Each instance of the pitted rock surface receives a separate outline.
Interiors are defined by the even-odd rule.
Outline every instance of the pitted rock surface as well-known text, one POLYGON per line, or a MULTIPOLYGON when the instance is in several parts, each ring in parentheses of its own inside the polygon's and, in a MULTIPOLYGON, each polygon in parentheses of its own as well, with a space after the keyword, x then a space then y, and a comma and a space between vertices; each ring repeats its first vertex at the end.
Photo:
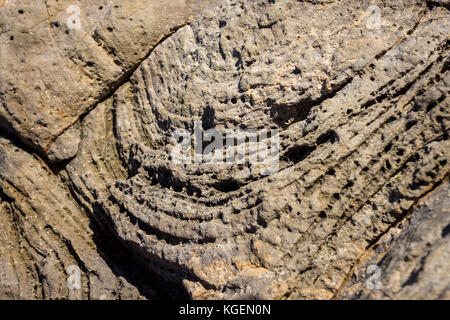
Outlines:
POLYGON ((448 181, 441 186, 417 208, 413 211, 409 220, 403 222, 392 228, 369 250, 363 256, 361 265, 355 268, 349 279, 348 284, 342 287, 342 291, 337 296, 338 298, 351 299, 441 299, 449 300, 450 296, 450 288, 448 282, 448 268, 447 263, 450 252, 448 239, 450 232, 450 215, 448 203, 450 187, 448 181), (367 285, 368 281, 372 284, 370 277, 374 277, 368 270, 372 266, 378 266, 379 282, 376 290, 372 290, 375 285, 367 285))
MULTIPOLYGON (((48 173, 71 193, 70 203, 101 229, 93 231, 100 237, 106 233, 134 258, 139 268, 166 283, 181 285, 188 297, 196 299, 321 299, 395 296, 391 292, 366 293, 349 281, 376 245, 392 234, 399 251, 409 243, 393 231, 400 223, 409 221, 411 214, 424 199, 435 197, 445 190, 450 166, 449 117, 449 43, 450 15, 447 1, 383 0, 380 28, 368 28, 370 1, 212 0, 193 21, 159 43, 127 78, 80 120, 77 127, 70 127, 64 140, 80 141, 76 150, 66 153, 76 156, 48 173), (203 130, 278 130, 280 157, 277 171, 269 175, 262 174, 259 167, 249 164, 178 164, 173 158, 175 130, 184 129, 194 134, 199 122, 203 130), (78 132, 76 140, 70 130, 78 132)), ((427 297, 438 298, 447 297, 449 264, 436 259, 440 271, 434 279, 409 282, 412 289, 398 297, 423 298, 418 289, 438 280, 442 285, 427 297)), ((439 254, 449 254, 447 235, 434 247, 439 254)), ((401 261, 383 263, 385 275, 394 274, 401 261)), ((438 235, 442 228, 424 220, 423 228, 438 235)), ((54 142, 55 153, 64 154, 65 149, 54 142)), ((6 206, 15 198, 4 191, 6 206)), ((415 259, 407 268, 420 267, 420 259, 415 259)), ((439 201, 448 207, 448 195, 441 196, 439 201)), ((384 283, 398 286, 398 277, 384 283)), ((419 257, 427 246, 418 246, 419 257)), ((436 208, 436 215, 447 212, 436 208)))
POLYGON ((306 2, 239 2, 228 4, 216 1, 191 24, 181 29, 156 48, 125 85, 102 108, 114 110, 115 117, 109 125, 117 144, 106 149, 108 160, 92 167, 91 177, 110 175, 100 189, 94 179, 79 177, 80 165, 104 157, 102 152, 92 155, 97 137, 91 127, 99 121, 86 119, 85 130, 90 142, 68 167, 68 179, 89 203, 95 202, 111 222, 118 236, 143 263, 171 281, 183 281, 193 298, 331 298, 342 282, 350 268, 369 245, 448 173, 448 41, 448 11, 440 7, 430 9, 420 3, 400 2, 383 14, 383 31, 367 31, 361 6, 352 8, 347 1, 319 5, 306 2), (170 159, 172 145, 171 134, 178 128, 194 129, 195 121, 204 121, 206 114, 213 114, 213 124, 218 130, 276 128, 280 130, 281 160, 279 173, 266 177, 239 166, 209 165, 175 165, 170 159), (128 172, 119 179, 105 167, 109 163, 119 164, 128 172))
POLYGON ((139 64, 160 41, 188 22, 206 1, 201 0, 151 1, 137 1, 133 0, 119 1, 88 0, 76 1, 34 0, 14 1, 8 0, 0 8, 0 67, 2 71, 0 75, 0 127, 49 159, 54 162, 70 159, 76 154, 79 141, 79 132, 74 125, 80 118, 94 108, 96 104, 110 95, 139 64))

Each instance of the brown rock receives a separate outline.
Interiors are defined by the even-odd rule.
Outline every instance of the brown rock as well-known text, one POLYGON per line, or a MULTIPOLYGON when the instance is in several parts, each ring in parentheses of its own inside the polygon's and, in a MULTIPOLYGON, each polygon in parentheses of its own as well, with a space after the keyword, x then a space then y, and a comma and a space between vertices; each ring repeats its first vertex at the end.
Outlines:
POLYGON ((348 282, 342 289, 337 298, 352 299, 425 299, 429 300, 438 299, 450 300, 450 285, 448 277, 450 253, 450 242, 448 238, 450 233, 450 213, 449 208, 450 186, 448 181, 441 186, 421 205, 417 209, 413 210, 409 219, 393 227, 365 253, 361 260, 360 265, 355 267, 349 278, 348 282), (367 271, 372 266, 372 270, 377 270, 378 275, 367 271))
POLYGON ((447 68, 449 12, 441 7, 426 7, 420 2, 403 1, 384 8, 382 30, 367 29, 366 6, 353 6, 351 0, 324 4, 283 1, 277 3, 242 1, 237 6, 215 0, 192 24, 181 29, 157 47, 123 87, 101 109, 114 109, 115 118, 109 116, 110 137, 115 137, 113 145, 108 138, 97 143, 97 111, 82 124, 85 141, 78 156, 67 167, 68 179, 80 200, 96 204, 112 223, 114 231, 141 263, 168 281, 183 283, 192 298, 303 298, 326 299, 333 297, 368 246, 400 219, 426 194, 448 174, 448 84, 450 80, 447 68), (275 128, 280 131, 280 160, 278 173, 266 177, 252 166, 175 164, 171 156, 174 143, 172 133, 180 127, 195 132, 195 121, 200 121, 205 130, 212 126, 219 130, 275 128), (119 166, 127 173, 121 177, 116 173, 119 166))
MULTIPOLYGON (((163 35, 175 30, 157 27, 157 20, 149 19, 137 41, 135 31, 145 18, 129 20, 128 9, 139 4, 124 1, 122 14, 113 5, 100 27, 84 18, 92 31, 64 52, 66 41, 57 42, 56 69, 69 62, 79 73, 56 72, 52 67, 36 78, 16 72, 24 82, 0 81, 0 97, 4 110, 21 99, 42 102, 42 110, 27 101, 26 108, 10 108, 27 116, 35 110, 55 111, 61 104, 61 119, 33 120, 32 131, 21 125, 19 114, 4 112, 0 119, 10 133, 0 143, 1 213, 5 229, 1 239, 0 274, 5 274, 1 291, 7 297, 55 298, 68 296, 64 269, 68 265, 83 266, 82 298, 154 298, 153 287, 140 286, 132 274, 144 274, 151 286, 162 280, 170 298, 186 294, 194 299, 448 298, 448 204, 447 181, 450 168, 449 115, 449 39, 450 15, 447 1, 389 0, 373 12, 368 9, 371 1, 212 0, 190 24, 185 25, 164 40, 151 36, 150 45, 144 45, 145 32, 163 35), (178 163, 175 151, 180 142, 173 134, 183 128, 194 138, 211 128, 221 143, 227 131, 275 130, 270 138, 280 137, 272 173, 263 164, 249 161, 255 153, 246 148, 246 161, 225 163, 178 163), (366 291, 367 279, 358 276, 374 263, 382 269, 381 289, 366 291), (2 88, 16 82, 18 90, 27 90, 45 79, 54 83, 44 83, 59 99, 48 99, 34 91, 27 95, 2 88), (70 81, 80 76, 78 90, 69 89, 60 76, 70 81), (15 134, 42 154, 36 155, 17 141, 15 134), (120 248, 122 259, 111 253, 112 245, 120 248), (16 279, 23 279, 24 289, 18 287, 16 279), (10 261, 23 261, 16 269, 10 261), (417 207, 427 197, 426 207, 417 207)), ((203 143, 198 150, 189 149, 186 156, 199 157, 209 143, 203 143)), ((34 69, 37 61, 23 62, 24 71, 34 69)), ((39 65, 48 66, 48 57, 37 54, 39 65)), ((155 5, 161 2, 142 2, 138 6, 155 5)), ((58 17, 65 12, 49 7, 58 17)), ((13 77, 11 72, 1 72, 1 77, 13 77)), ((24 25, 9 23, 20 30, 24 25)), ((41 34, 32 39, 46 39, 41 34)))
POLYGON ((123 255, 122 250, 114 241, 108 241, 106 233, 98 234, 98 230, 73 199, 68 189, 38 157, 27 153, 0 137, 0 154, 3 158, 0 176, 1 185, 0 198, 0 283, 0 299, 139 299, 156 297, 149 283, 137 282, 148 279, 147 275, 136 267, 128 260, 124 265, 120 265, 127 259, 111 261, 110 256, 105 261, 105 245, 114 246, 116 256, 123 255), (77 290, 69 290, 67 282, 71 265, 79 268, 81 277, 81 288, 77 290))
POLYGON ((67 134, 67 130, 75 130, 74 124, 116 89, 151 51, 159 42, 190 20, 206 1, 202 0, 152 1, 118 1, 88 0, 78 1, 76 5, 70 0, 58 1, 29 0, 24 2, 7 1, 0 10, 0 71, 0 127, 54 162, 69 159, 75 155, 79 141, 75 132, 67 134))

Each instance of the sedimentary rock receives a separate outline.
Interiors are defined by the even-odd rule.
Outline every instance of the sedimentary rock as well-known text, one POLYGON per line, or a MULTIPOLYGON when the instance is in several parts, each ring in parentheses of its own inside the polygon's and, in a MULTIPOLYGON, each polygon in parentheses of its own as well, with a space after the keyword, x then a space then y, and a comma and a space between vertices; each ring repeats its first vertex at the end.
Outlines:
POLYGON ((70 159, 76 154, 79 141, 79 132, 74 125, 84 115, 94 108, 96 104, 110 95, 139 64, 159 42, 190 20, 206 1, 199 0, 109 1, 100 0, 64 1, 26 0, 22 1, 7 1, 0 10, 0 67, 2 71, 0 75, 0 127, 50 160, 54 162, 70 159))
MULTIPOLYGON (((437 238, 444 225, 431 222, 448 213, 448 194, 442 194, 449 171, 449 39, 450 15, 447 1, 390 0, 379 3, 380 17, 374 24, 369 1, 296 1, 212 0, 193 21, 159 43, 139 65, 129 76, 112 77, 117 85, 105 85, 109 92, 86 109, 81 120, 68 123, 60 144, 55 142, 50 149, 39 149, 34 158, 53 162, 50 150, 66 161, 43 171, 70 195, 66 205, 100 228, 93 231, 99 238, 105 233, 136 261, 140 268, 167 283, 182 285, 189 297, 195 299, 234 298, 281 299, 381 298, 392 297, 424 298, 423 290, 439 277, 440 284, 432 298, 448 297, 449 279, 444 276, 450 269, 444 259, 429 261, 441 271, 435 279, 412 282, 407 291, 397 291, 403 280, 396 278, 395 272, 421 266, 416 258, 406 268, 399 259, 380 262, 385 276, 384 291, 362 292, 362 286, 350 282, 351 276, 366 268, 365 259, 402 223, 407 223, 418 204, 438 189, 439 206, 432 206, 433 218, 411 223, 412 227, 394 239, 391 251, 382 251, 387 258, 408 247, 408 237, 429 232, 433 234, 432 253, 448 255, 448 237, 437 238), (277 170, 267 173, 256 163, 233 161, 229 163, 177 162, 174 155, 179 142, 173 136, 181 128, 193 136, 212 127, 221 132, 256 132, 263 130, 279 133, 266 139, 279 138, 277 170), (77 148, 70 150, 68 141, 76 141, 77 148)), ((8 209, 16 198, 8 194, 13 173, 30 183, 39 178, 32 171, 16 172, 7 167, 2 206, 8 209)), ((45 181, 35 195, 46 200, 48 191, 58 197, 64 191, 52 191, 45 181)), ((421 244, 415 257, 426 257, 427 246, 421 244)), ((190 150, 187 155, 198 156, 198 150, 190 150)), ((130 286, 142 292, 133 280, 130 286)), ((25 148, 20 154, 33 152, 25 148)), ((27 234, 14 236, 27 239, 27 234)))
POLYGON ((116 256, 124 255, 121 248, 113 241, 109 241, 105 233, 99 238, 98 229, 74 201, 69 190, 43 162, 36 156, 28 153, 15 146, 5 139, 0 138, 0 152, 2 156, 0 177, 1 181, 0 232, 0 299, 138 299, 155 297, 151 285, 144 282, 148 278, 143 271, 136 268, 130 260, 123 265, 119 259, 111 262, 111 254, 104 258, 105 250, 112 250, 116 256), (68 269, 72 266, 80 268, 82 281, 80 290, 67 290, 68 269), (136 282, 130 284, 129 279, 136 282))
POLYGON ((364 254, 360 266, 356 266, 354 271, 349 278, 349 282, 336 297, 346 299, 450 299, 450 289, 448 281, 448 262, 450 258, 450 242, 448 238, 450 234, 450 220, 449 197, 450 185, 447 181, 417 209, 413 210, 410 218, 395 226, 364 254), (380 268, 374 275, 367 271, 372 265, 380 268), (377 276, 379 283, 369 281, 372 276, 377 276))
POLYGON ((81 146, 80 154, 67 167, 68 181, 79 194, 80 201, 100 206, 99 218, 108 217, 116 233, 142 263, 171 281, 183 281, 193 298, 331 298, 366 247, 393 224, 448 173, 448 33, 448 11, 441 7, 427 7, 423 2, 386 2, 382 30, 368 30, 362 6, 351 6, 349 1, 323 4, 280 2, 245 2, 227 3, 216 1, 191 24, 181 29, 154 50, 124 86, 100 108, 114 111, 115 117, 109 116, 110 136, 116 138, 116 144, 97 142, 98 133, 92 128, 100 121, 89 117, 85 118, 86 145, 81 146), (173 142, 170 135, 179 127, 194 131, 195 121, 201 121, 205 130, 212 125, 220 130, 275 128, 280 129, 281 159, 279 173, 266 177, 248 167, 213 165, 176 165, 170 158, 173 142), (123 178, 107 167, 110 163, 127 171, 123 178), (85 170, 85 163, 91 163, 90 172, 85 170))

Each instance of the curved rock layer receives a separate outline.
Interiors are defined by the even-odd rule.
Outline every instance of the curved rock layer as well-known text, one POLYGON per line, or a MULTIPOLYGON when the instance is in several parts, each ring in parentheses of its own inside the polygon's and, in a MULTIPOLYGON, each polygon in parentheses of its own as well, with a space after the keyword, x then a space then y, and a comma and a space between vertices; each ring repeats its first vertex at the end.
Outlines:
MULTIPOLYGON (((191 22, 160 43, 113 94, 101 102, 74 127, 81 133, 74 158, 50 169, 29 150, 19 150, 4 138, 1 143, 2 168, 2 214, 14 231, 2 239, 8 259, 18 259, 20 266, 12 269, 2 253, 0 269, 9 272, 7 278, 38 280, 43 293, 28 292, 38 298, 66 297, 64 284, 47 286, 50 276, 62 277, 63 271, 46 270, 41 264, 52 266, 81 263, 84 283, 99 282, 98 288, 110 293, 107 298, 134 298, 121 290, 152 298, 151 289, 120 273, 91 237, 107 235, 125 254, 130 253, 143 273, 151 272, 167 283, 182 284, 190 298, 198 299, 239 299, 424 298, 448 298, 450 267, 444 258, 426 258, 449 255, 448 237, 442 221, 448 220, 448 200, 449 147, 449 45, 450 15, 447 1, 383 0, 380 28, 368 28, 370 1, 296 1, 214 0, 191 22), (247 164, 178 164, 172 157, 176 142, 172 137, 177 128, 195 132, 197 122, 206 130, 213 127, 221 131, 274 129, 279 131, 279 168, 274 174, 263 175, 258 166, 247 164), (377 261, 383 272, 385 289, 367 293, 353 275, 366 269, 366 261, 377 261), (431 218, 417 204, 428 195, 440 205, 430 205, 431 218), (23 212, 38 215, 31 231, 26 226, 23 212), (431 245, 408 240, 429 231, 431 245), (17 170, 22 158, 36 164, 36 169, 17 170), (394 232, 412 217, 417 217, 405 231, 394 232), (372 252, 383 246, 381 261, 372 252), (77 233, 71 218, 86 231, 77 233), (24 241, 25 250, 13 247, 17 241, 24 241), (403 269, 412 272, 411 279, 403 279, 403 269), (81 254, 96 257, 96 264, 81 254), (434 282, 440 285, 423 294, 434 282), (425 271, 430 266, 440 272, 425 271)), ((16 284, 9 286, 10 296, 23 296, 16 284)))
POLYGON ((0 10, 0 98, 0 127, 49 159, 54 162, 70 159, 76 154, 79 141, 79 130, 74 125, 79 119, 112 93, 129 75, 159 42, 192 19, 206 1, 202 0, 177 0, 173 1, 155 0, 150 1, 120 0, 107 1, 103 0, 83 0, 79 1, 65 0, 32 0, 16 1, 8 0, 0 10))
POLYGON ((136 299, 156 297, 153 288, 144 282, 148 278, 143 271, 135 267, 126 252, 113 241, 107 239, 107 234, 103 233, 102 239, 98 239, 98 228, 94 226, 73 199, 69 190, 38 157, 25 152, 12 144, 4 138, 0 138, 1 171, 0 214, 0 299, 136 299), (81 270, 82 290, 70 291, 67 285, 68 271, 71 266, 76 266, 81 270), (113 261, 107 251, 112 251, 117 256, 124 256, 113 261), (140 282, 139 287, 134 286, 140 282))
POLYGON ((409 299, 413 297, 417 299, 450 299, 450 287, 448 281, 448 263, 450 256, 450 211, 449 207, 450 185, 447 181, 417 209, 412 212, 410 220, 405 221, 394 227, 363 255, 361 264, 355 267, 347 285, 343 286, 336 298, 347 299, 409 299), (374 286, 366 285, 371 275, 368 271, 371 266, 379 266, 379 281, 378 290, 371 290, 374 286))

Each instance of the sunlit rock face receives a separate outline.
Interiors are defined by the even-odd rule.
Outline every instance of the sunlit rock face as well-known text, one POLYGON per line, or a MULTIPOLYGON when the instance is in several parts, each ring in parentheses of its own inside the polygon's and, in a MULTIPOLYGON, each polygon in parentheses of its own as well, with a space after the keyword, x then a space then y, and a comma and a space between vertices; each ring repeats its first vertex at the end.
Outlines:
MULTIPOLYGON (((11 285, 0 291, 11 297, 55 298, 74 293, 66 287, 64 270, 70 265, 81 265, 82 284, 97 284, 77 297, 132 298, 174 297, 181 296, 196 299, 249 299, 414 298, 447 298, 449 266, 444 258, 448 253, 448 226, 449 118, 449 38, 450 16, 446 2, 411 1, 386 1, 377 8, 369 1, 237 1, 211 1, 203 7, 203 1, 173 1, 172 17, 148 8, 167 9, 162 1, 120 2, 119 7, 85 5, 93 11, 108 11, 85 16, 80 23, 92 26, 80 42, 62 39, 81 35, 56 31, 54 49, 60 52, 53 68, 36 61, 46 72, 27 84, 11 80, 0 81, 0 97, 5 111, 0 110, 0 122, 7 131, 0 145, 0 160, 2 184, 1 216, 18 230, 0 239, 5 248, 18 240, 22 249, 8 249, 0 259, 11 285), (37 285, 47 289, 41 294, 14 287, 14 278, 26 277, 28 284, 38 280, 32 273, 10 268, 6 257, 15 257, 51 279, 37 285), (9 109, 31 114, 41 106, 61 106, 61 121, 46 116, 47 126, 37 120, 28 129, 9 109), (408 280, 407 273, 419 269, 423 259, 410 258, 410 264, 387 260, 401 250, 416 250, 413 257, 430 257, 427 264, 440 272, 425 271, 419 281, 408 280), (259 144, 269 146, 270 164, 254 161, 250 139, 228 138, 232 132, 250 136, 268 133, 259 144), (31 104, 16 98, 40 81, 60 98, 45 102, 43 93, 31 104), (374 264, 382 267, 383 276, 374 292, 366 290, 366 269, 374 264), (244 149, 229 161, 209 161, 205 152, 213 143, 221 157, 244 149), (177 159, 179 131, 189 139, 184 161, 177 159), (413 249, 407 239, 430 231, 429 247, 418 241, 413 249), (36 215, 35 228, 26 227, 28 211, 36 215), (74 219, 83 231, 69 231, 68 219, 74 219), (16 97, 7 86, 18 82, 16 97), (61 67, 64 63, 73 65, 74 72, 61 67), (216 139, 205 139, 209 133, 216 135, 216 139), (14 109, 14 102, 27 107, 14 109), (58 272, 47 266, 58 264, 58 272), (160 291, 161 283, 170 291, 160 291), (427 198, 427 207, 419 206, 427 198), (121 253, 117 259, 113 247, 121 253), (55 254, 57 247, 65 253, 55 254)), ((20 63, 34 75, 33 60, 20 63)), ((2 49, 2 64, 4 52, 16 52, 11 42, 2 49)), ((14 76, 12 72, 1 71, 1 79, 14 76)), ((48 4, 48 10, 66 14, 48 4)), ((6 28, 0 37, 10 37, 6 28)))
POLYGON ((191 19, 199 11, 206 0, 181 0, 171 1, 157 0, 147 1, 123 0, 119 1, 93 0, 72 1, 68 0, 25 0, 21 1, 5 0, 0 3, 0 70, 0 93, 1 97, 0 110, 0 127, 19 140, 48 158, 51 162, 58 162, 72 158, 76 154, 79 141, 79 129, 75 129, 75 124, 101 101, 111 95, 157 44, 191 19))

